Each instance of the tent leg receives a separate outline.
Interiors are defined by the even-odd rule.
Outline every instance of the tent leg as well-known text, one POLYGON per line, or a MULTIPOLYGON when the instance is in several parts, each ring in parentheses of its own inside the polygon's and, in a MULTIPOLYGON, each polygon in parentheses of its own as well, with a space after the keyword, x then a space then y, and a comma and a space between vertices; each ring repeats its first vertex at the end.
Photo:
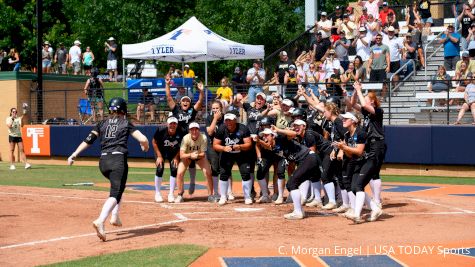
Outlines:
POLYGON ((205 84, 204 88, 205 92, 205 111, 207 115, 208 113, 208 66, 207 57, 205 60, 205 84))
POLYGON ((125 59, 123 59, 123 75, 122 73, 123 78, 122 76, 123 82, 123 86, 122 95, 125 100, 125 96, 126 82, 126 70, 125 59))

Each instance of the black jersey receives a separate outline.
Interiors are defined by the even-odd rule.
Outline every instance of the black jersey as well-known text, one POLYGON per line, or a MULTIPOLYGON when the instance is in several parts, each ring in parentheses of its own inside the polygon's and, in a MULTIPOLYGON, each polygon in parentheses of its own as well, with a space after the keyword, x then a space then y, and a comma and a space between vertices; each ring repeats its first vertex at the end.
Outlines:
POLYGON ((279 135, 275 138, 275 145, 272 151, 277 155, 283 157, 288 160, 296 162, 298 164, 304 160, 310 152, 309 148, 295 140, 288 140, 287 136, 279 135))
POLYGON ((345 127, 343 127, 343 123, 341 119, 338 117, 332 122, 331 123, 331 127, 329 131, 330 135, 330 141, 333 142, 337 141, 341 141, 344 139, 344 135, 347 131, 345 127))
POLYGON ((101 86, 100 82, 98 78, 92 78, 92 76, 89 80, 89 85, 87 91, 87 96, 91 98, 94 97, 99 98, 103 98, 103 90, 101 86))
POLYGON ((247 113, 247 125, 249 128, 251 134, 257 134, 258 132, 259 125, 258 124, 259 119, 260 121, 261 113, 267 108, 264 106, 259 109, 253 107, 248 103, 244 103, 243 106, 244 109, 247 113))
MULTIPOLYGON (((344 139, 346 144, 351 147, 356 147, 358 143, 359 144, 365 144, 367 136, 365 132, 359 127, 357 127, 353 135, 352 136, 348 130, 345 134, 344 139)), ((364 153, 362 156, 358 157, 355 156, 350 159, 356 161, 364 159, 364 153)))
POLYGON ((312 131, 307 131, 313 136, 317 152, 324 154, 330 154, 333 149, 331 145, 331 141, 327 140, 320 134, 316 132, 312 131))
POLYGON ((135 126, 122 116, 113 116, 113 117, 103 120, 96 124, 93 130, 96 131, 101 139, 101 153, 105 153, 120 152, 126 154, 129 152, 127 147, 129 135, 133 133, 136 129, 135 126))
POLYGON ((181 109, 180 105, 175 105, 174 109, 172 110, 173 116, 177 118, 178 120, 178 125, 183 131, 187 133, 188 131, 188 124, 194 121, 197 114, 197 112, 192 105, 189 109, 185 111, 181 109))
POLYGON ((307 129, 310 129, 318 133, 323 135, 323 129, 322 125, 324 124, 324 116, 319 113, 318 111, 312 110, 311 111, 307 113, 307 122, 306 120, 307 125, 307 129))
POLYGON ((309 148, 313 147, 317 148, 314 146, 316 145, 315 138, 315 137, 312 130, 306 130, 306 131, 303 137, 301 136, 297 136, 296 140, 301 144, 309 148))
MULTIPOLYGON (((216 131, 211 135, 210 136, 206 130, 206 134, 208 141, 208 146, 211 147, 212 147, 213 139, 216 134, 217 129, 222 125, 223 125, 224 121, 223 116, 217 121, 216 125, 216 129, 213 129, 216 131)), ((209 127, 211 124, 213 120, 213 113, 210 113, 207 118, 206 121, 206 127, 209 127)))
POLYGON ((384 110, 380 108, 374 108, 375 112, 375 114, 371 114, 371 113, 364 109, 362 109, 362 114, 364 117, 363 126, 366 133, 368 139, 380 139, 378 140, 384 139, 383 120, 383 118, 384 110))
POLYGON ((178 126, 175 135, 170 135, 168 132, 168 127, 162 126, 157 129, 153 137, 158 146, 159 150, 163 157, 169 159, 175 157, 179 151, 181 142, 185 134, 178 126))
MULTIPOLYGON (((221 125, 218 129, 216 133, 215 138, 221 141, 221 145, 226 146, 232 146, 238 144, 244 144, 244 138, 246 138, 250 137, 250 132, 248 127, 242 124, 238 123, 237 123, 235 132, 231 132, 227 129, 226 125, 221 125)), ((232 151, 228 153, 240 153, 240 151, 232 151)), ((224 152, 222 153, 226 153, 228 152, 224 152)))

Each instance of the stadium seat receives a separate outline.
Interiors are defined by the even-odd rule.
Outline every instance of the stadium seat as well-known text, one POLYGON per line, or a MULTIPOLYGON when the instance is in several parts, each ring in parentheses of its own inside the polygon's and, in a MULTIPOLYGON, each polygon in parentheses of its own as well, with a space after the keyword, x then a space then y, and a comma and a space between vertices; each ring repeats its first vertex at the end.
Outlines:
POLYGON ((92 118, 92 108, 89 100, 87 99, 79 99, 78 104, 79 122, 82 126, 83 125, 89 122, 92 118))

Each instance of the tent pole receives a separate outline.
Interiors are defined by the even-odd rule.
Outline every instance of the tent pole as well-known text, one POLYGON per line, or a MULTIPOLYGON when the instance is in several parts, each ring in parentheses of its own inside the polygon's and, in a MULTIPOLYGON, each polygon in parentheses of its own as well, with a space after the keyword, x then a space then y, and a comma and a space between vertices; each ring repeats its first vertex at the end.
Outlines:
POLYGON ((123 72, 122 76, 123 82, 123 86, 122 95, 125 100, 125 96, 126 82, 126 71, 125 58, 123 58, 123 72))
MULTIPOLYGON (((182 69, 181 67, 182 73, 182 85, 185 89, 185 83, 184 78, 185 80, 184 73, 184 58, 182 57, 181 65, 182 69)), ((186 92, 188 95, 189 91, 189 88, 186 88, 186 92)))
POLYGON ((208 89, 207 91, 208 85, 208 68, 207 55, 205 55, 205 84, 204 88, 205 92, 205 109, 207 116, 208 114, 208 89))

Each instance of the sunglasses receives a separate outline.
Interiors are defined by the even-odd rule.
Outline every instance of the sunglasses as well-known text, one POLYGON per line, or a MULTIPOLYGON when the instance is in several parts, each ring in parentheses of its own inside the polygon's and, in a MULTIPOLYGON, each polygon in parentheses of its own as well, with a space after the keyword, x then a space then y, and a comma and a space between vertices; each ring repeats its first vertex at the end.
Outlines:
POLYGON ((13 111, 11 112, 13 113, 17 113, 17 111, 15 110, 13 111))

